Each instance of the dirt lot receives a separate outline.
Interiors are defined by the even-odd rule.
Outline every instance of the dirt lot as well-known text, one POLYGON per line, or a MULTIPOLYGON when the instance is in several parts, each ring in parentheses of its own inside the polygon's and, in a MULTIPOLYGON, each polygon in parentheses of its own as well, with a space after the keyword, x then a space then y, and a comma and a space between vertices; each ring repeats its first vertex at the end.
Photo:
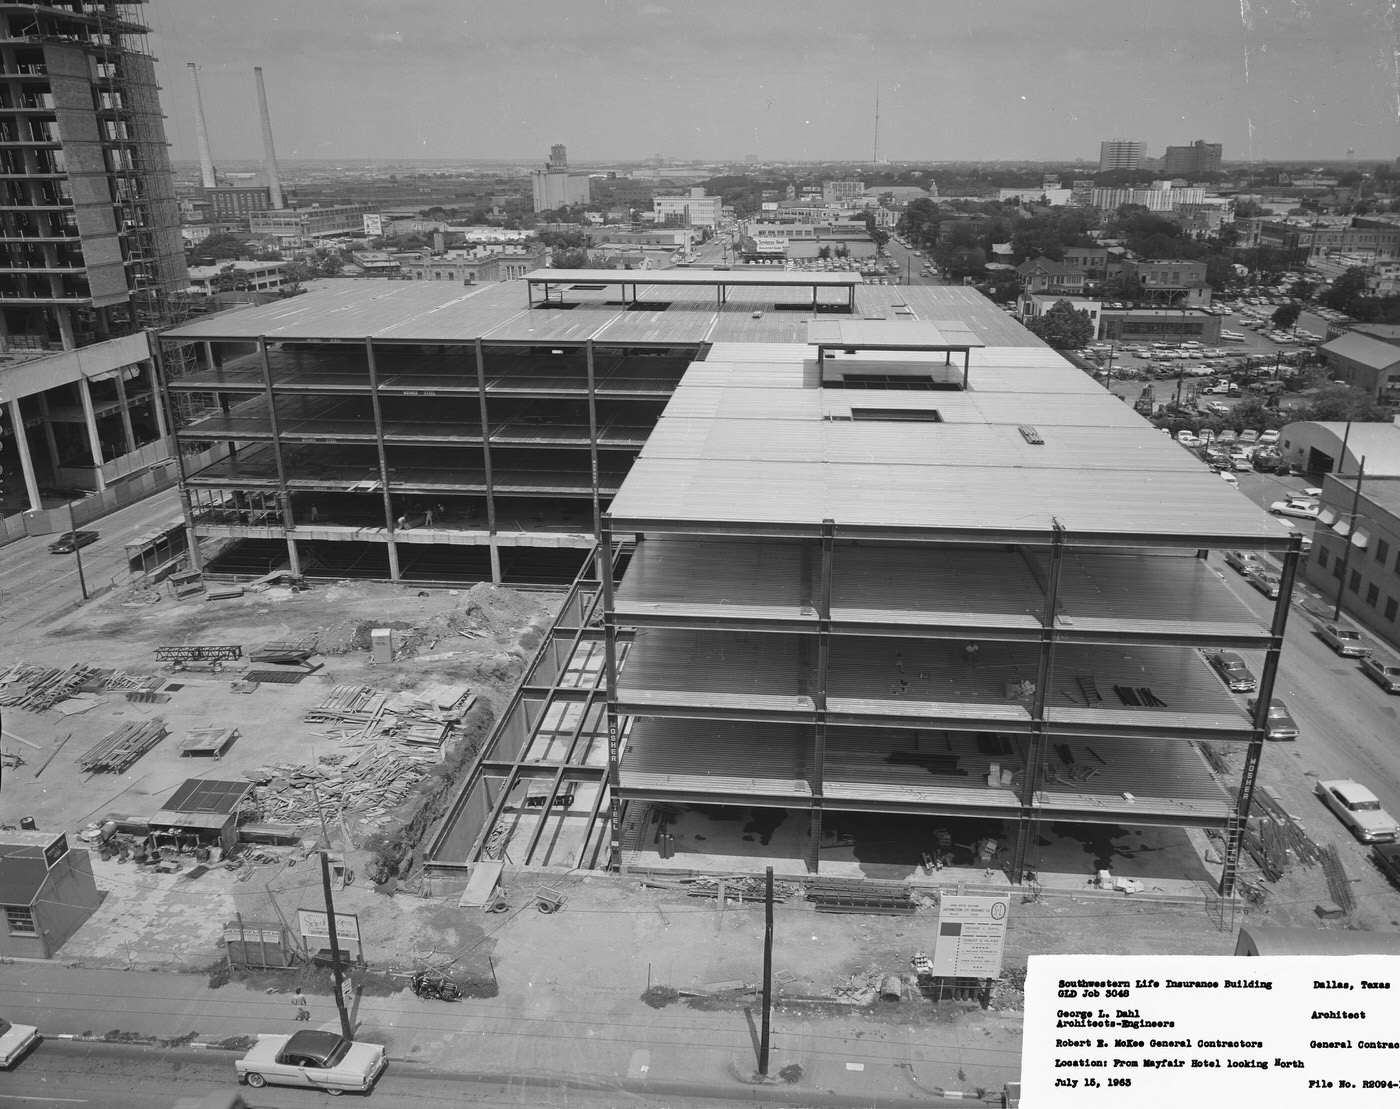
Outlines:
MULTIPOLYGON (((551 617, 557 594, 528 595, 480 584, 468 590, 420 592, 376 584, 347 582, 297 593, 281 587, 227 601, 132 603, 129 595, 112 594, 61 620, 33 639, 0 647, 0 664, 89 665, 166 678, 167 703, 136 704, 106 692, 76 715, 5 708, 6 750, 19 752, 25 763, 5 773, 3 819, 9 825, 31 816, 41 828, 77 832, 110 812, 147 815, 188 777, 238 779, 262 767, 337 767, 357 751, 327 726, 303 723, 303 714, 342 684, 412 692, 434 683, 466 683, 479 698, 460 730, 403 805, 327 821, 333 851, 343 851, 358 880, 337 893, 337 911, 357 914, 364 957, 376 968, 405 969, 427 960, 465 979, 618 993, 634 1000, 650 987, 705 992, 716 985, 752 982, 761 969, 762 910, 752 903, 726 905, 665 890, 645 889, 633 876, 581 875, 549 880, 569 897, 563 914, 538 914, 530 895, 539 877, 505 872, 510 911, 496 916, 419 896, 410 876, 411 856, 393 853, 398 828, 423 829, 516 684, 551 617), (155 661, 157 646, 238 643, 246 650, 269 641, 314 645, 321 668, 300 684, 261 686, 249 695, 230 690, 237 666, 221 674, 173 674, 155 661), (120 724, 162 717, 171 734, 122 774, 84 774, 79 757, 120 724), (219 761, 179 757, 178 742, 190 728, 236 726, 241 735, 219 761), (382 626, 400 631, 400 657, 387 666, 371 663, 369 631, 382 626)), ((227 920, 295 922, 295 909, 321 907, 320 868, 307 848, 268 848, 237 871, 185 862, 177 872, 155 873, 122 860, 92 857, 104 905, 64 948, 62 959, 83 964, 197 970, 221 959, 220 938, 227 920)), ((1016 979, 1028 956, 1041 953, 1228 954, 1245 915, 1167 899, 1085 891, 1048 891, 1042 901, 1024 902, 1015 890, 1007 953, 1008 981, 989 1013, 968 1012, 971 1021, 1020 1007, 1016 979)), ((936 911, 930 898, 913 917, 823 916, 797 897, 779 908, 778 973, 792 1005, 816 1005, 821 998, 859 999, 885 974, 907 974, 913 952, 932 949, 936 911)), ((1255 909, 1250 916, 1271 923, 1301 922, 1318 899, 1318 875, 1304 871, 1277 886, 1266 915, 1255 909)), ((853 1021, 883 1023, 946 1020, 949 1010, 915 1002, 851 1009, 853 1021)), ((308 847, 320 839, 319 821, 304 826, 308 847)))

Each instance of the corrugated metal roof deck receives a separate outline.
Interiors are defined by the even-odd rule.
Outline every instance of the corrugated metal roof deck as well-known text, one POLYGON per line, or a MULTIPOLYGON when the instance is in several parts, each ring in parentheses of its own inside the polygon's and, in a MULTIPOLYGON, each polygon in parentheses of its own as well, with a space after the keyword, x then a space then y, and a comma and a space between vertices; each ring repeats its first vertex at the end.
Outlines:
MULTIPOLYGON (((598 341, 644 342, 637 334, 657 336, 655 341, 688 343, 703 326, 710 341, 806 343, 806 322, 812 315, 799 291, 819 275, 763 271, 752 289, 732 283, 728 302, 720 310, 712 288, 668 284, 663 271, 648 271, 637 292, 642 301, 665 301, 672 306, 661 314, 624 310, 615 287, 593 290, 574 287, 589 284, 584 271, 559 272, 577 309, 528 308, 525 288, 517 281, 464 287, 453 283, 346 279, 321 282, 301 296, 203 317, 162 333, 165 341, 243 340, 266 336, 273 341, 362 340, 367 336, 403 342, 467 342, 488 334, 503 342, 572 341, 591 336, 598 341), (774 308, 781 301, 794 305, 794 311, 774 308)), ((855 318, 905 318, 961 325, 985 344, 1045 349, 1044 344, 980 294, 960 287, 855 285, 855 318)), ((840 298, 844 307, 847 274, 827 274, 833 280, 822 299, 840 298)))
POLYGON ((610 511, 620 531, 728 527, 807 532, 829 518, 845 529, 894 533, 904 529, 1019 536, 1050 531, 1056 521, 1074 534, 1123 537, 1125 542, 1177 542, 1279 549, 1287 545, 1289 531, 1101 388, 1081 393, 1088 378, 1063 360, 1028 349, 1025 369, 1015 367, 1017 351, 980 351, 973 358, 991 357, 1001 388, 979 393, 976 363, 970 391, 835 390, 811 388, 810 375, 784 348, 779 358, 757 370, 737 365, 722 378, 717 358, 683 379, 610 511), (941 422, 830 421, 854 408, 936 409, 941 422), (1045 442, 1031 445, 1020 427, 1031 426, 1045 442))

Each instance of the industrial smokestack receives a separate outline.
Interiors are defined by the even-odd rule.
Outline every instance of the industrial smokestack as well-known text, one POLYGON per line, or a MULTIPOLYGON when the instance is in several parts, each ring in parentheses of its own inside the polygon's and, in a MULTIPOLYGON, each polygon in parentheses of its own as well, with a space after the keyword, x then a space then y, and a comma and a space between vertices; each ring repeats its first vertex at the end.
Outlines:
POLYGON ((268 106, 261 67, 254 67, 258 95, 264 150, 264 158, 272 208, 276 210, 284 209, 284 205, 274 146, 268 106))
POLYGON ((187 63, 190 76, 193 85, 198 145, 200 160, 202 183, 204 188, 211 189, 216 187, 216 177, 211 150, 195 63, 187 63))

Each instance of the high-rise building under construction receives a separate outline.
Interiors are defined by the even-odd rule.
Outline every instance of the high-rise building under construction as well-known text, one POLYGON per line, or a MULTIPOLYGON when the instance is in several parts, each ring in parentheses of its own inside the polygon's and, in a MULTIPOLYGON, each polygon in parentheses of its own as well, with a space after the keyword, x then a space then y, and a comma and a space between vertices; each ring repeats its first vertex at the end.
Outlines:
POLYGON ((137 3, 68 2, 0 4, 0 174, 5 202, 0 207, 0 384, 16 434, 3 440, 4 473, 23 477, 8 489, 5 512, 42 509, 44 489, 105 491, 112 483, 149 467, 163 452, 168 432, 156 398, 146 330, 178 321, 177 303, 188 282, 156 78, 137 3))

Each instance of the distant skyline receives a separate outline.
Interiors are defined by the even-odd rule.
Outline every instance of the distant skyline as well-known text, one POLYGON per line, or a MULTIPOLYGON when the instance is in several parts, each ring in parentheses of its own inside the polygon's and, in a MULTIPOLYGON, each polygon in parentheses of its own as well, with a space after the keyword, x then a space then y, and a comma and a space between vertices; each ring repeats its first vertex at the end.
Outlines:
POLYGON ((145 5, 173 159, 197 161, 193 99, 186 62, 197 63, 215 164, 262 157, 253 66, 263 67, 278 155, 285 160, 464 160, 545 163, 552 143, 565 143, 571 162, 637 161, 655 155, 682 160, 871 161, 877 85, 880 89, 880 155, 891 161, 1074 161, 1097 164, 1100 141, 1142 140, 1149 158, 1197 139, 1223 144, 1225 161, 1269 161, 1392 160, 1400 153, 1400 76, 1397 72, 1397 13, 1391 0, 1334 0, 1322 7, 1295 0, 1000 0, 878 0, 857 6, 841 0, 708 0, 703 4, 666 0, 296 0, 154 0, 145 5))

